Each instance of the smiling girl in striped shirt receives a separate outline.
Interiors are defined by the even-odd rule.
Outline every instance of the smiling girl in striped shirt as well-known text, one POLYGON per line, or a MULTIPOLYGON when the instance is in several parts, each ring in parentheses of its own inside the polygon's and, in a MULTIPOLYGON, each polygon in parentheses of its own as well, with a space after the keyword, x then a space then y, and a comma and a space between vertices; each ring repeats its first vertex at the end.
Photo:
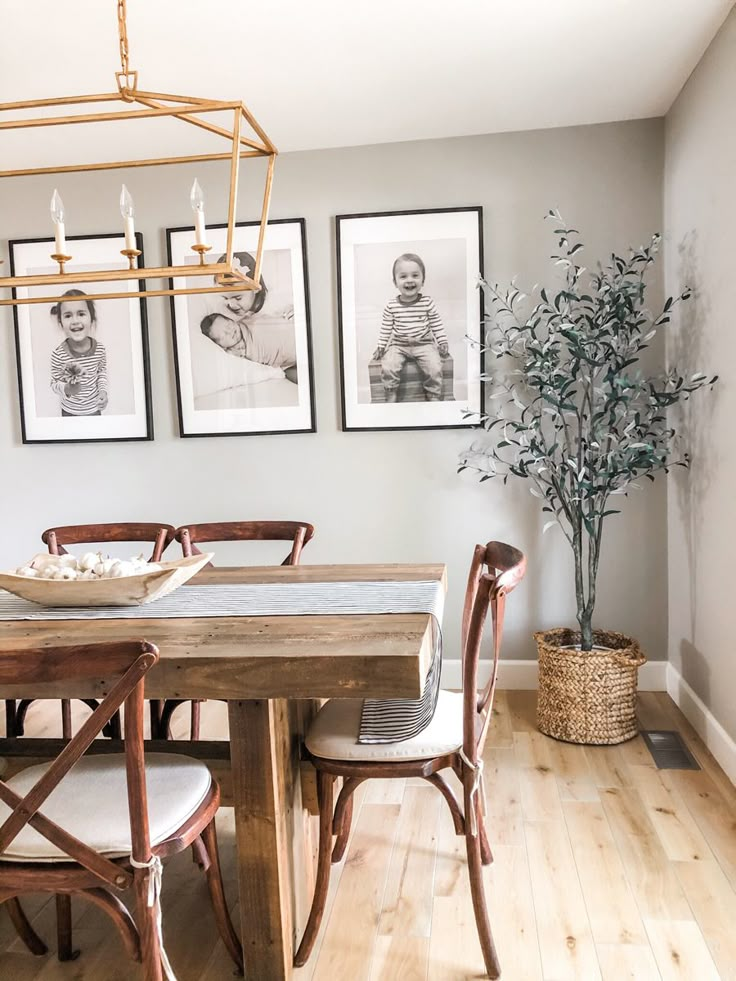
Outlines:
POLYGON ((66 292, 63 299, 51 309, 65 335, 65 340, 53 351, 51 359, 51 389, 60 396, 61 416, 82 416, 101 415, 108 403, 107 365, 105 348, 93 335, 97 322, 94 302, 81 290, 73 289, 66 292))

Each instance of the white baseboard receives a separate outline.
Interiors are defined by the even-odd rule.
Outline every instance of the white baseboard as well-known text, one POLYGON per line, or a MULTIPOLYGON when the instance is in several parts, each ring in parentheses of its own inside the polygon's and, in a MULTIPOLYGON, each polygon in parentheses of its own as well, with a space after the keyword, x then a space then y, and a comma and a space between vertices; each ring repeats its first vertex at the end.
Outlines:
POLYGON ((718 721, 702 700, 695 692, 672 664, 667 664, 667 692, 694 728, 732 783, 736 784, 736 742, 718 721))
MULTIPOLYGON (((498 688, 508 690, 536 690, 538 681, 538 661, 516 660, 501 660, 499 664, 498 688)), ((663 661, 649 661, 638 670, 638 689, 644 691, 668 691, 667 676, 668 663, 663 661)), ((461 663, 459 659, 451 660, 444 659, 442 669, 442 687, 459 690, 462 686, 461 663)), ((482 660, 479 666, 478 681, 480 688, 487 682, 490 670, 490 663, 482 660)))

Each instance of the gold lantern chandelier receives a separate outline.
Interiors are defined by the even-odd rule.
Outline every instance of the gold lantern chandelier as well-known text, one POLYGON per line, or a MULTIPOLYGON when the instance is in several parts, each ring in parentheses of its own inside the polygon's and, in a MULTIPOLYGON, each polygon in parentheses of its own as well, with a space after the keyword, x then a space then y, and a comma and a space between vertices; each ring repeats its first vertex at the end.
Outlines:
MULTIPOLYGON (((0 130, 18 130, 137 120, 170 118, 205 131, 217 140, 217 150, 170 157, 82 163, 0 170, 0 178, 98 171, 221 160, 229 162, 229 195, 225 255, 217 262, 206 263, 206 254, 212 247, 207 243, 202 191, 195 179, 190 197, 195 219, 192 248, 199 260, 191 264, 150 268, 138 266, 132 199, 124 184, 119 202, 124 224, 125 248, 121 250, 128 267, 76 272, 66 243, 63 204, 56 190, 50 208, 55 228, 54 249, 49 258, 60 267, 57 273, 0 277, 0 287, 14 290, 13 298, 0 298, 0 305, 57 302, 72 283, 140 281, 138 290, 114 288, 95 294, 95 299, 141 297, 224 292, 236 285, 239 290, 259 290, 261 263, 275 159, 277 150, 241 101, 223 101, 150 92, 138 88, 138 72, 130 69, 126 19, 126 0, 114 0, 117 7, 121 68, 116 74, 117 91, 105 93, 0 104, 0 130), (240 162, 244 158, 267 158, 267 166, 253 276, 248 276, 232 258, 240 162), (171 288, 140 288, 146 280, 172 280, 171 288), (210 285, 173 287, 173 279, 186 277, 210 285), (118 103, 113 111, 89 112, 93 103, 118 103), (47 287, 43 296, 28 294, 28 287, 47 287)), ((0 134, 0 160, 3 154, 0 134)))

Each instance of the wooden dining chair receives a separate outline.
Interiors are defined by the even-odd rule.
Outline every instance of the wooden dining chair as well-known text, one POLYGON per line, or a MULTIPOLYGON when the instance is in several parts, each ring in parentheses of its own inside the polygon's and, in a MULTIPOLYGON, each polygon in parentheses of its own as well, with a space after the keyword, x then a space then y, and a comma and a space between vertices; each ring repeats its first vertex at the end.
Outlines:
MULTIPOLYGON (((32 954, 41 955, 48 953, 48 948, 35 932, 17 898, 12 898, 2 905, 7 912, 17 934, 32 954)), ((0 758, 0 778, 7 771, 7 762, 4 758, 0 758)))
MULTIPOLYGON (((231 522, 190 524, 179 527, 175 533, 175 539, 181 544, 183 556, 202 554, 197 544, 237 541, 291 541, 291 549, 280 565, 298 565, 302 549, 314 537, 314 526, 304 522, 282 521, 237 521, 231 522)), ((208 567, 212 567, 212 563, 208 563, 208 567)))
POLYGON ((427 729, 410 739, 395 743, 362 745, 357 742, 363 702, 359 699, 332 699, 323 706, 307 732, 304 745, 316 769, 320 820, 319 850, 315 890, 308 921, 294 960, 295 966, 305 965, 313 948, 325 909, 331 864, 340 861, 345 852, 351 825, 353 793, 359 785, 369 778, 423 778, 439 790, 450 808, 456 835, 465 837, 471 893, 478 933, 488 977, 499 978, 500 968, 491 932, 484 891, 482 865, 493 861, 484 825, 484 791, 482 779, 482 753, 490 720, 501 644, 506 596, 514 589, 525 573, 526 559, 521 551, 497 541, 475 548, 469 574, 462 621, 462 694, 441 690, 434 716, 427 729), (477 691, 478 665, 482 634, 490 605, 493 629, 493 656, 490 679, 481 693, 477 691), (463 787, 463 807, 439 771, 452 769, 463 787), (344 783, 333 808, 334 781, 340 776, 344 783))
POLYGON ((158 562, 162 557, 164 551, 174 538, 175 529, 172 525, 161 523, 123 522, 119 523, 86 524, 55 527, 44 531, 41 537, 51 554, 67 554, 67 546, 83 544, 134 543, 152 544, 153 548, 149 561, 158 562))
MULTIPOLYGON (((135 543, 151 544, 152 550, 149 561, 158 563, 165 549, 174 538, 175 529, 172 525, 161 523, 104 523, 63 526, 47 529, 41 536, 50 554, 60 555, 67 554, 67 546, 86 544, 135 543)), ((24 734, 26 716, 29 708, 35 699, 24 699, 16 705, 15 701, 6 700, 6 731, 8 736, 20 736, 24 734)), ((62 736, 70 739, 72 728, 70 699, 61 699, 62 721, 62 736)), ((120 720, 116 715, 106 727, 104 735, 120 739, 120 720)), ((157 727, 157 719, 161 703, 153 702, 151 708, 153 725, 157 727)), ((99 704, 92 699, 83 699, 92 710, 99 704)))
MULTIPOLYGON (((175 539, 180 543, 184 557, 201 554, 198 544, 239 541, 289 541, 292 547, 280 565, 295 565, 299 563, 302 549, 314 536, 314 528, 310 523, 287 521, 240 521, 230 522, 190 524, 178 527, 175 532, 175 539)), ((160 714, 157 736, 162 739, 171 738, 170 726, 173 712, 187 700, 170 699, 165 702, 160 714)), ((200 708, 202 700, 191 700, 190 737, 194 740, 199 739, 201 718, 200 708)), ((211 561, 204 568, 213 568, 211 561)))
MULTIPOLYGON (((150 754, 143 758, 144 676, 158 660, 158 649, 145 642, 113 642, 0 654, 0 683, 5 685, 106 678, 110 683, 109 692, 53 762, 29 767, 0 784, 0 904, 14 904, 10 915, 18 913, 17 898, 27 893, 51 893, 66 904, 76 895, 102 908, 112 918, 130 958, 141 963, 146 981, 162 981, 166 957, 162 944, 160 909, 162 860, 191 846, 205 874, 220 936, 239 971, 243 968, 242 949, 227 911, 220 868, 214 819, 220 802, 220 789, 203 762, 173 754, 150 754), (95 738, 110 719, 124 705, 125 754, 86 752, 100 747, 95 738), (135 894, 135 921, 118 897, 132 886, 135 894)), ((59 917, 59 960, 72 959, 71 918, 59 917)))

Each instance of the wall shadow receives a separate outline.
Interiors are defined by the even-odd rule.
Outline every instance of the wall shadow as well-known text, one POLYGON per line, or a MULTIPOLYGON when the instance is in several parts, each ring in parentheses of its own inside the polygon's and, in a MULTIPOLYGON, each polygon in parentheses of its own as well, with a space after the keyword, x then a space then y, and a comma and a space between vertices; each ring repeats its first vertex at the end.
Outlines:
MULTIPOLYGON (((683 679, 702 700, 706 705, 710 705, 711 675, 711 669, 707 657, 690 640, 682 639, 679 646, 681 662, 681 675, 683 679)), ((705 732, 705 725, 707 721, 698 707, 692 704, 688 712, 688 719, 698 732, 705 732)))
MULTIPOLYGON (((716 450, 712 438, 712 421, 719 393, 718 385, 713 389, 696 393, 695 400, 687 399, 670 410, 673 425, 678 434, 677 443, 678 456, 689 455, 691 463, 689 468, 675 467, 671 473, 675 499, 685 544, 687 567, 679 571, 688 578, 689 604, 689 639, 681 642, 683 675, 704 700, 708 701, 709 691, 702 687, 707 681, 707 671, 700 677, 695 669, 696 662, 708 663, 692 644, 697 635, 699 573, 701 565, 700 542, 707 512, 706 505, 708 493, 716 477, 716 450), (699 677, 697 685, 691 681, 699 677)), ((709 355, 707 324, 711 314, 711 303, 703 285, 703 278, 699 268, 698 233, 692 229, 678 245, 678 262, 675 287, 677 292, 689 286, 693 296, 679 307, 679 323, 668 337, 668 364, 676 368, 679 374, 688 379, 697 371, 713 374, 712 359, 709 355)))

